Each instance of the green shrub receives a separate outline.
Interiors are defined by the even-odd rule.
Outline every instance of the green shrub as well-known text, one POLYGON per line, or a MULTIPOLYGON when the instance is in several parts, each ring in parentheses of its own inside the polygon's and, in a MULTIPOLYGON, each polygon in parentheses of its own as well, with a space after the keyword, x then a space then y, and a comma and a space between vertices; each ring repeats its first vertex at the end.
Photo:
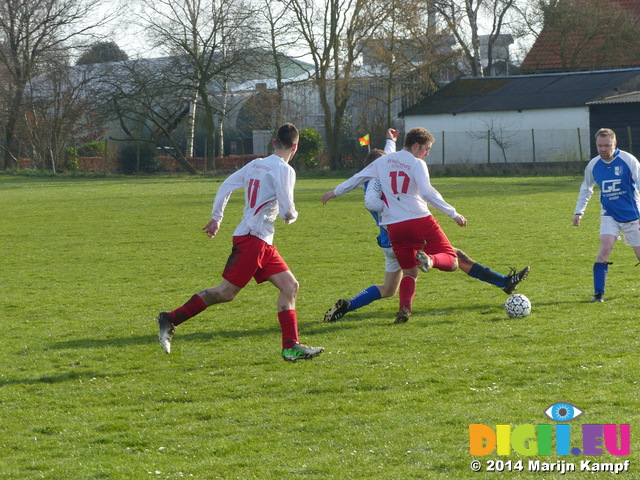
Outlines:
POLYGON ((298 150, 293 160, 293 166, 303 169, 314 169, 318 167, 318 158, 322 150, 322 139, 320 135, 316 130, 310 128, 306 128, 299 131, 300 136, 299 141, 298 150))
POLYGON ((72 172, 77 172, 79 168, 78 160, 79 156, 78 151, 73 147, 67 147, 65 151, 65 170, 72 172))
POLYGON ((105 152, 105 142, 88 142, 83 145, 77 149, 78 156, 85 157, 103 157, 105 152))
POLYGON ((155 173, 160 171, 160 164, 157 158, 155 146, 151 144, 141 142, 128 145, 120 151, 119 160, 120 168, 123 174, 148 173, 155 173))

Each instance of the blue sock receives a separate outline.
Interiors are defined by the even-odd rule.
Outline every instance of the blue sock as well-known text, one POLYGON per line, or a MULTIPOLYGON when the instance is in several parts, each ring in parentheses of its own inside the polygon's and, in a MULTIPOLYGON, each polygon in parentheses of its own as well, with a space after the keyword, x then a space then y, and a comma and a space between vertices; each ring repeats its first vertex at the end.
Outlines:
POLYGON ((357 294, 349 300, 350 304, 348 311, 352 311, 369 304, 381 298, 381 294, 379 289, 375 286, 371 286, 357 294))
POLYGON ((600 293, 604 296, 606 279, 608 271, 608 262, 600 263, 602 262, 595 262, 593 268, 594 294, 600 293))
POLYGON ((489 283, 498 287, 502 288, 507 285, 507 276, 501 274, 494 271, 489 268, 475 262, 468 273, 468 275, 484 282, 489 283))

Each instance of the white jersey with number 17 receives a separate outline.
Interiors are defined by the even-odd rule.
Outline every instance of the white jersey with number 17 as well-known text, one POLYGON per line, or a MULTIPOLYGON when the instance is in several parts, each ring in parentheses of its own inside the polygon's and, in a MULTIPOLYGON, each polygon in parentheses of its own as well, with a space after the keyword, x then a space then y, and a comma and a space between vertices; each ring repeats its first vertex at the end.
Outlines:
POLYGON ((349 179, 336 187, 334 194, 338 196, 352 190, 364 182, 371 179, 376 178, 380 181, 382 192, 387 203, 380 225, 387 225, 431 215, 428 207, 432 206, 454 219, 458 216, 454 207, 447 203, 436 189, 431 184, 427 164, 422 160, 414 157, 412 153, 406 150, 388 154, 379 158, 349 179))
POLYGON ((274 235, 274 223, 278 215, 283 219, 291 223, 297 219, 298 213, 295 209, 293 194, 296 177, 295 170, 279 156, 273 154, 265 158, 253 160, 242 168, 231 175, 221 184, 213 203, 212 218, 218 221, 222 221, 224 210, 232 192, 239 188, 244 188, 245 204, 242 220, 234 232, 234 236, 251 234, 272 245, 274 235))

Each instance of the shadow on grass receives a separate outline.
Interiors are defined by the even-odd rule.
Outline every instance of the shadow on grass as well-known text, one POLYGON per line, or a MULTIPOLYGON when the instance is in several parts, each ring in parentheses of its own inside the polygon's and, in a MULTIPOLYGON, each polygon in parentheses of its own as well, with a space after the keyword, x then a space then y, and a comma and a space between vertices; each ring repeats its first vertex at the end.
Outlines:
POLYGON ((10 379, 4 380, 0 380, 0 388, 13 385, 29 385, 52 384, 65 383, 77 381, 89 381, 86 379, 97 378, 103 378, 107 377, 112 378, 124 376, 126 374, 109 374, 107 375, 103 372, 98 373, 79 369, 77 370, 72 370, 55 375, 46 375, 36 378, 10 379))
MULTIPOLYGON (((409 321, 425 319, 435 321, 439 324, 457 323, 456 313, 469 312, 486 314, 490 315, 504 313, 503 304, 489 303, 475 303, 468 305, 456 305, 434 308, 430 308, 428 304, 414 306, 412 315, 409 321)), ((359 310, 356 312, 352 312, 346 315, 338 321, 329 323, 329 325, 356 324, 362 324, 367 323, 368 326, 383 326, 388 323, 392 324, 395 319, 396 310, 380 310, 369 312, 359 310), (377 320, 381 320, 380 324, 377 320)))
MULTIPOLYGON (((77 338, 48 344, 48 348, 57 350, 72 349, 100 349, 118 347, 125 347, 157 343, 158 328, 156 322, 149 322, 148 334, 125 337, 77 338)), ((193 331, 197 326, 189 326, 190 333, 182 333, 183 327, 178 327, 173 340, 182 342, 199 341, 210 341, 217 338, 238 339, 249 337, 272 336, 276 339, 280 337, 280 327, 275 320, 270 327, 198 331, 193 331)), ((299 320, 300 337, 304 337, 305 333, 310 334, 327 332, 325 328, 328 324, 321 320, 315 321, 299 320)), ((350 328, 362 328, 362 321, 352 322, 350 328)), ((385 314, 379 313, 380 318, 388 318, 385 314)), ((359 320, 370 318, 363 316, 359 320)))
MULTIPOLYGON (((81 338, 54 343, 50 344, 48 348, 55 349, 98 349, 118 347, 125 347, 135 345, 143 345, 157 342, 157 326, 151 325, 148 334, 129 337, 109 338, 81 338)), ((281 330, 275 325, 271 328, 258 328, 254 329, 196 332, 181 334, 179 328, 176 333, 173 339, 181 341, 205 341, 217 338, 240 338, 250 336, 278 335, 281 330)))
MULTIPOLYGON (((321 321, 300 321, 300 332, 301 342, 306 336, 321 334, 326 335, 335 329, 348 330, 364 328, 391 327, 396 327, 400 325, 394 323, 395 311, 377 310, 369 312, 363 311, 353 312, 336 322, 329 323, 321 321)), ((437 325, 451 325, 457 323, 456 313, 469 312, 480 312, 486 315, 487 321, 498 322, 507 318, 501 305, 485 302, 468 305, 453 305, 430 310, 428 305, 414 309, 414 314, 411 318, 410 323, 437 325)), ((156 343, 157 327, 150 321, 148 334, 128 337, 113 338, 80 338, 49 344, 50 349, 97 349, 143 345, 150 345, 156 343)), ((235 339, 254 336, 272 336, 277 339, 281 333, 278 325, 274 322, 273 326, 268 328, 256 328, 198 331, 182 334, 178 327, 175 338, 178 342, 206 342, 219 338, 228 338, 235 339)), ((582 300, 552 302, 536 302, 535 305, 542 306, 565 304, 588 303, 582 300)))

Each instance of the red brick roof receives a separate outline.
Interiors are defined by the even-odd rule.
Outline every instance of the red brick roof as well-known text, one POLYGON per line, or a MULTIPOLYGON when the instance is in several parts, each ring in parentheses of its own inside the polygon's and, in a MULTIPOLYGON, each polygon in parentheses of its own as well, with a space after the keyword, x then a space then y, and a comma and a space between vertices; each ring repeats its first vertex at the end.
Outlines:
POLYGON ((521 66, 524 73, 534 73, 579 70, 597 70, 640 66, 640 38, 637 33, 640 28, 640 0, 602 0, 597 3, 598 7, 591 10, 590 15, 596 20, 608 12, 622 11, 624 16, 630 19, 635 19, 634 35, 629 39, 618 38, 614 41, 603 32, 621 34, 619 25, 612 25, 603 20, 596 28, 602 28, 603 34, 597 33, 590 39, 587 26, 584 30, 577 29, 569 32, 552 27, 545 26, 521 66))

